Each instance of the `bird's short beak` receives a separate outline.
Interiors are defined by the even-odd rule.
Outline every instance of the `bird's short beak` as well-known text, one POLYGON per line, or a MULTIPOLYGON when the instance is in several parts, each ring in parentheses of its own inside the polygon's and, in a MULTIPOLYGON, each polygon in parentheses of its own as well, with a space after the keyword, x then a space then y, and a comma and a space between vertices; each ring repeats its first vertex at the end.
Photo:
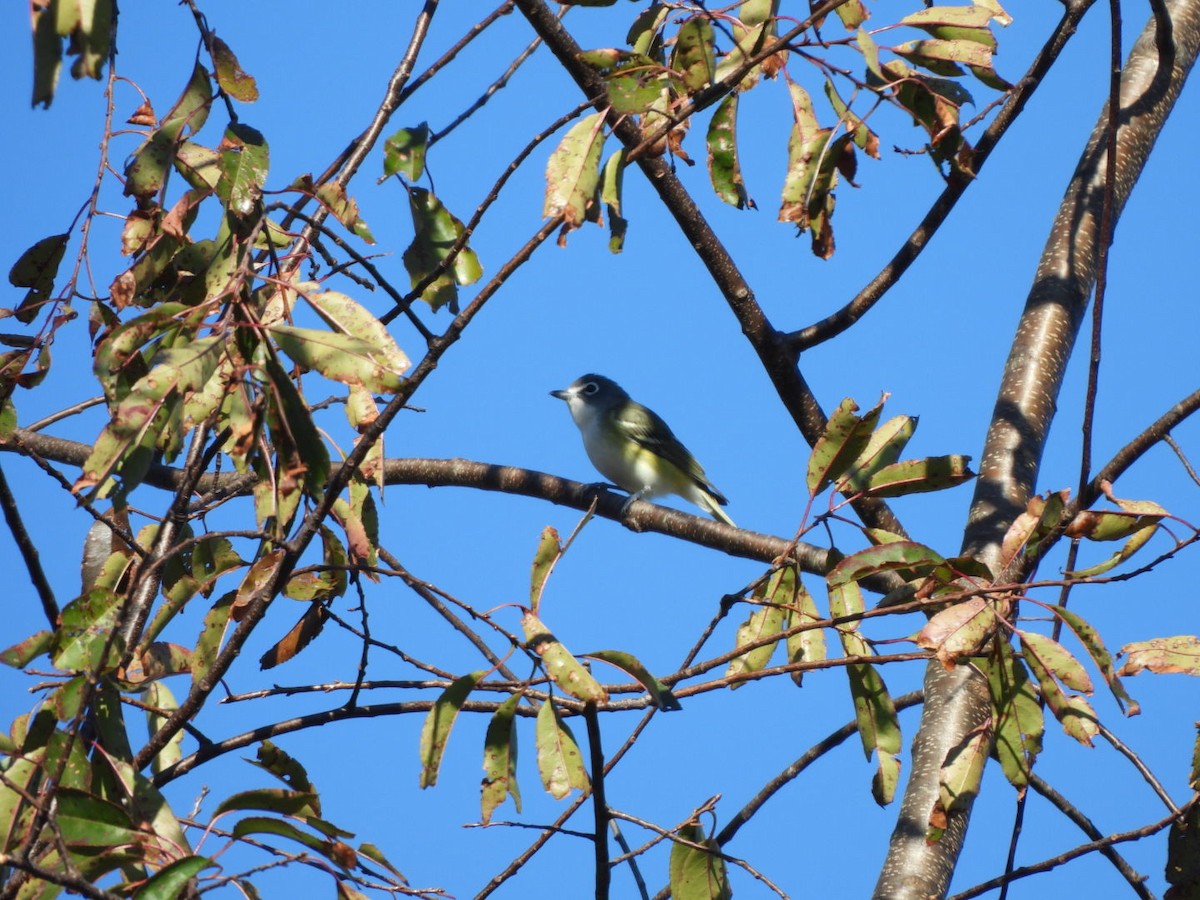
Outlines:
POLYGON ((549 391, 550 395, 561 400, 568 401, 570 394, 565 390, 555 390, 550 392, 549 391))

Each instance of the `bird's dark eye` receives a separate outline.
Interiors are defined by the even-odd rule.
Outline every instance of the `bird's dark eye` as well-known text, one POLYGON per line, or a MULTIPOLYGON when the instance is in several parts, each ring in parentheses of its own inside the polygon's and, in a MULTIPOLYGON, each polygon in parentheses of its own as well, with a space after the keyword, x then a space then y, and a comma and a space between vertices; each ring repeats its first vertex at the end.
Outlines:
POLYGON ((586 395, 591 395, 596 393, 599 389, 598 383, 593 382, 587 382, 582 388, 582 393, 586 395))

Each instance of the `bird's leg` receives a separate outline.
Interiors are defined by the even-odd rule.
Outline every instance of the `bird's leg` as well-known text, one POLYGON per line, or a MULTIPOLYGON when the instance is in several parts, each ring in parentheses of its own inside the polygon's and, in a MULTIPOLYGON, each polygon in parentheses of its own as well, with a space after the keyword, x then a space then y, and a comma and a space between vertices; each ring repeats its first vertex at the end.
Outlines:
POLYGON ((643 499, 648 492, 649 488, 644 488, 631 494, 621 507, 621 515, 624 517, 628 512, 629 508, 633 502, 643 499))

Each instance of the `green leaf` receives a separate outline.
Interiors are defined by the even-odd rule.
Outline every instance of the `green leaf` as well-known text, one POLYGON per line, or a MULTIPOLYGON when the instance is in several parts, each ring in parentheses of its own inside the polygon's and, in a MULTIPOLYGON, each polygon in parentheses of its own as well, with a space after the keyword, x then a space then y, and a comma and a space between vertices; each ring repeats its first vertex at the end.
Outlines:
POLYGON ((221 177, 221 154, 213 150, 190 141, 184 141, 176 151, 173 161, 175 169, 193 189, 200 191, 215 191, 221 177))
POLYGON ((990 694, 995 710, 994 751, 1006 777, 1015 787, 1022 788, 1027 785, 1033 765, 1041 751, 1044 731, 1044 720, 1041 707, 1024 668, 1016 662, 1010 644, 1006 641, 996 641, 1000 658, 977 662, 987 676, 990 694))
POLYGON ((496 710, 489 722, 485 738, 483 766, 485 773, 482 784, 481 797, 481 820, 484 825, 489 824, 492 813, 508 796, 512 795, 517 813, 521 812, 521 799, 516 777, 517 743, 513 722, 516 709, 521 699, 521 694, 514 694, 496 710))
POLYGON ((398 173, 410 181, 420 180, 424 172, 425 158, 430 130, 427 122, 422 122, 418 127, 401 129, 385 140, 384 175, 389 177, 398 173))
POLYGON ((913 541, 896 541, 880 545, 868 547, 842 559, 827 573, 827 583, 832 587, 854 582, 860 582, 869 576, 885 572, 898 571, 908 580, 923 576, 945 562, 944 558, 927 546, 913 541))
POLYGON ((671 10, 659 0, 654 0, 637 15, 626 36, 626 42, 634 52, 648 57, 657 62, 661 62, 663 41, 662 29, 671 10))
POLYGON ((220 802, 214 812, 214 816, 237 810, 259 810, 277 813, 281 815, 299 817, 319 815, 319 806, 316 802, 314 794, 278 788, 260 788, 237 793, 220 802))
POLYGON ((409 191, 409 203, 414 225, 414 239, 402 256, 414 288, 436 272, 438 276, 421 290, 421 298, 435 310, 447 304, 453 313, 457 311, 457 286, 472 284, 480 278, 483 270, 477 255, 464 242, 461 250, 445 268, 455 246, 466 232, 463 223, 447 210, 435 195, 421 188, 411 187, 409 191))
POLYGON ((28 291, 16 309, 15 316, 22 324, 29 324, 36 316, 40 305, 51 300, 55 278, 64 255, 70 235, 65 233, 43 238, 24 251, 10 269, 8 277, 10 285, 19 288, 27 288, 28 291))
POLYGON ((844 473, 857 459, 870 442, 871 436, 882 409, 883 400, 861 417, 854 415, 859 406, 851 399, 846 397, 829 418, 823 434, 814 446, 808 462, 806 482, 810 495, 814 497, 844 473))
POLYGON ((321 815, 320 799, 308 776, 305 767, 296 759, 269 740, 264 740, 258 748, 255 760, 246 760, 247 762, 272 774, 294 791, 311 795, 313 807, 316 815, 321 815))
MULTIPOLYGON (((178 702, 168 687, 162 681, 153 681, 142 693, 141 699, 149 707, 145 712, 148 736, 151 737, 167 723, 168 717, 178 709, 178 702)), ((165 770, 182 759, 183 731, 179 731, 173 736, 159 753, 151 761, 152 771, 156 774, 165 770)))
POLYGON ((1092 682, 1081 664, 1066 648, 1050 637, 1034 632, 1018 631, 1026 654, 1031 653, 1036 656, 1041 666, 1051 673, 1068 688, 1090 694, 1093 690, 1092 682))
POLYGON ((263 135, 255 129, 243 124, 234 122, 227 127, 220 149, 221 177, 216 187, 216 192, 231 213, 242 218, 250 217, 258 210, 269 167, 269 148, 263 135))
POLYGON ((527 648, 541 657, 546 672, 553 682, 570 695, 586 702, 604 703, 608 698, 607 692, 567 649, 532 612, 527 612, 522 616, 521 625, 525 636, 527 648))
POLYGON ((1034 642, 1029 641, 1030 633, 1018 631, 1025 661, 1037 680, 1042 697, 1067 733, 1086 745, 1091 747, 1091 741, 1085 726, 1082 726, 1078 707, 1072 702, 1082 697, 1070 697, 1063 691, 1047 663, 1033 648, 1034 642))
POLYGON ((990 10, 982 6, 930 6, 905 16, 898 21, 897 25, 908 25, 923 29, 946 25, 981 28, 988 26, 995 14, 990 10))
POLYGON ((996 616, 994 606, 981 597, 971 597, 950 606, 934 615, 916 636, 916 644, 925 649, 935 650, 938 658, 944 666, 953 667, 963 656, 975 654, 986 638, 992 634, 996 626, 996 616))
POLYGON ((470 693, 487 672, 480 670, 460 677, 444 690, 425 718, 420 739, 421 770, 418 787, 425 788, 436 785, 440 765, 450 733, 460 709, 470 693))
POLYGON ((546 700, 539 710, 536 722, 535 739, 538 770, 545 788, 556 799, 563 799, 574 789, 587 790, 590 784, 578 746, 569 727, 563 721, 551 702, 546 700))
POLYGON ((85 791, 60 787, 56 793, 57 809, 56 823, 65 843, 70 847, 103 849, 136 843, 142 836, 127 813, 117 804, 92 795, 85 791))
POLYGON ((217 867, 216 863, 205 857, 197 856, 187 856, 173 861, 161 869, 141 885, 136 894, 137 900, 174 900, 179 897, 185 896, 188 883, 200 872, 206 869, 217 867))
POLYGON ((739 209, 757 207, 746 191, 738 154, 736 124, 739 94, 731 93, 719 104, 710 121, 706 139, 709 176, 715 192, 722 201, 739 209))
POLYGON ((589 208, 593 203, 599 179, 599 163, 605 137, 603 114, 597 113, 583 118, 570 129, 550 156, 546 171, 546 187, 543 215, 550 218, 561 217, 568 228, 578 228, 587 220, 589 208))
POLYGON ((391 370, 402 373, 411 367, 411 360, 399 347, 385 325, 364 306, 344 294, 334 291, 321 291, 314 285, 305 283, 297 286, 301 296, 333 331, 364 341, 371 346, 373 355, 384 360, 391 370))
POLYGON ((714 81, 715 73, 714 30, 708 14, 700 14, 688 18, 678 27, 670 67, 682 75, 684 85, 689 93, 697 92, 714 81))
POLYGON ((122 641, 114 635, 124 599, 111 590, 96 588, 73 601, 61 613, 62 624, 57 634, 51 657, 54 667, 66 671, 78 670, 96 672, 115 666, 121 657, 122 641))
POLYGON ((23 668, 35 659, 43 654, 48 652, 53 645, 55 636, 53 631, 43 630, 32 635, 0 652, 0 663, 16 668, 23 668))
POLYGON ((864 490, 873 474, 897 461, 901 452, 913 435, 918 421, 915 417, 902 415, 891 418, 874 430, 867 444, 844 476, 838 481, 836 489, 841 492, 864 490))
MULTIPOLYGON (((652 108, 665 90, 669 90, 672 83, 668 70, 659 63, 644 54, 617 49, 597 49, 580 53, 581 60, 596 69, 606 82, 608 98, 613 110, 621 114, 643 114, 652 108)), ((594 135, 588 134, 587 139, 593 139, 594 135)))
POLYGON ((989 754, 990 734, 986 725, 969 732, 957 745, 949 750, 940 770, 939 794, 942 808, 947 812, 967 811, 978 794, 989 754))
POLYGON ((673 711, 683 708, 669 687, 658 679, 633 655, 622 651, 610 650, 600 650, 581 654, 585 657, 599 660, 610 664, 628 673, 646 688, 657 709, 664 711, 673 711))
POLYGON ((193 685, 206 676, 215 660, 220 648, 221 641, 225 633, 233 604, 237 596, 237 590, 230 590, 220 597, 205 615, 202 630, 192 655, 192 665, 191 672, 193 685))
POLYGON ((898 754, 901 748, 901 732, 893 700, 888 693, 885 683, 875 667, 867 663, 860 662, 847 665, 846 669, 860 737, 866 757, 870 759, 873 751, 878 751, 881 756, 898 754))
POLYGON ((303 367, 320 372, 325 377, 350 385, 359 385, 373 393, 395 394, 403 385, 402 373, 408 366, 399 367, 397 358, 386 349, 359 338, 343 334, 282 324, 276 324, 267 328, 282 350, 303 367))
POLYGON ((557 530, 550 526, 546 526, 543 530, 539 542, 532 564, 531 571, 530 608, 536 612, 539 606, 545 588, 545 584, 562 551, 560 540, 557 530))
MULTIPOLYGON (((816 628, 809 628, 791 635, 787 639, 787 656, 790 663, 806 661, 817 662, 827 659, 827 649, 823 632, 816 628)), ((793 608, 789 628, 817 621, 823 618, 817 611, 814 600, 797 573, 794 577, 795 596, 792 602, 793 608)), ((802 686, 804 671, 793 671, 791 677, 796 686, 802 686)))
POLYGON ((1076 613, 1063 606, 1050 606, 1051 610, 1065 623, 1083 645, 1101 673, 1122 710, 1129 716, 1140 714, 1140 706, 1125 690, 1115 670, 1112 656, 1106 648, 1098 631, 1089 623, 1076 613))
POLYGON ((244 71, 235 55, 226 43, 214 34, 211 40, 211 46, 216 78, 219 86, 227 95, 239 101, 248 103, 257 101, 259 95, 256 80, 244 71))
POLYGON ((33 42, 33 81, 32 104, 35 108, 40 104, 45 108, 49 108, 54 96, 61 70, 62 60, 62 40, 56 29, 54 10, 52 6, 48 4, 40 7, 31 6, 33 42))
POLYGON ((622 147, 611 154, 603 167, 600 191, 601 201, 605 203, 608 215, 610 232, 609 251, 614 254, 622 251, 628 223, 621 213, 625 151, 622 147))
POLYGON ((210 110, 213 97, 211 81, 204 67, 197 60, 188 84, 173 108, 163 117, 160 130, 170 144, 175 144, 187 127, 189 135, 195 135, 204 125, 210 110))
POLYGON ((724 860, 720 857, 720 847, 715 840, 706 837, 699 825, 689 824, 680 828, 678 837, 705 848, 701 849, 679 842, 672 842, 669 866, 669 873, 671 896, 677 900, 730 900, 734 894, 729 883, 724 860))
POLYGON ((869 479, 865 494, 872 497, 887 498, 941 490, 959 485, 975 477, 969 466, 970 457, 962 455, 946 455, 946 456, 909 460, 885 466, 874 473, 869 479))
MULTIPOLYGON (((754 608, 746 620, 737 630, 735 637, 735 649, 777 635, 783 630, 787 613, 785 608, 773 602, 771 604, 754 608)), ((726 678, 760 670, 767 665, 776 647, 777 641, 773 641, 750 650, 731 660, 725 674, 726 678)), ((778 583, 784 572, 790 572, 790 569, 780 569, 772 576, 778 591, 778 583)), ((735 682, 731 687, 740 687, 742 683, 735 682)), ((769 593, 775 593, 768 588, 769 593)))

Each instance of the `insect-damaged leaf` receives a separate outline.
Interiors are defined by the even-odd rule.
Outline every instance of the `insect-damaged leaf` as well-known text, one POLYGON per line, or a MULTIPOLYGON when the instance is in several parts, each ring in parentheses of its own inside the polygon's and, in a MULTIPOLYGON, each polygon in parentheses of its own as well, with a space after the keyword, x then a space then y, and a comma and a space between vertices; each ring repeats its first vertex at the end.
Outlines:
POLYGON ((317 371, 326 377, 350 385, 360 385, 372 393, 396 393, 403 384, 402 373, 407 366, 400 367, 389 347, 381 347, 355 336, 280 324, 267 328, 283 351, 305 368, 317 371))
POLYGON ((515 711, 521 698, 521 694, 514 694, 497 709, 489 723, 485 737, 483 768, 485 772, 481 792, 481 822, 487 825, 494 811, 508 796, 512 796, 517 812, 521 812, 521 799, 516 777, 517 746, 515 730, 513 726, 515 711))
POLYGON ((1044 721, 1042 710, 1025 669, 1015 658, 1010 644, 1006 641, 996 641, 997 657, 976 662, 987 676, 989 691, 996 715, 994 750, 1006 777, 1015 787, 1022 788, 1027 784, 1034 763, 1042 748, 1044 721))
POLYGON ((589 208, 593 203, 599 178, 599 164, 605 136, 603 114, 595 113, 582 119, 569 130, 549 158, 546 171, 546 187, 543 215, 552 218, 561 216, 565 226, 569 229, 580 227, 588 218, 589 208))
POLYGON ((1200 639, 1193 635, 1180 635, 1130 643, 1123 646, 1119 654, 1126 658, 1117 675, 1136 675, 1144 670, 1159 674, 1169 673, 1195 675, 1200 675, 1200 639))
POLYGON ((537 716, 535 738, 538 769, 544 786, 549 793, 557 799, 564 799, 572 789, 587 790, 590 784, 577 743, 571 731, 549 700, 542 704, 537 716))
POLYGON ((216 187, 216 192, 231 213, 242 218, 251 216, 257 208, 266 180, 269 163, 269 148, 262 134, 249 126, 238 123, 228 125, 219 148, 221 176, 216 187))
POLYGON ((421 762, 419 786, 424 788, 436 785, 440 765, 450 733, 460 709, 470 693, 486 673, 480 669, 457 679, 444 690, 427 715, 423 725, 419 746, 421 762))
POLYGON ((557 530, 550 526, 546 526, 542 532, 531 568, 530 608, 536 613, 544 590, 545 584, 552 570, 562 551, 561 543, 557 530))
POLYGON ((842 474, 855 462, 869 443, 876 423, 881 413, 885 397, 874 407, 861 417, 855 415, 858 405, 850 398, 844 399, 828 420, 824 433, 814 446, 808 462, 806 481, 810 495, 815 496, 842 474))
POLYGON ((259 96, 256 80, 243 70, 236 56, 226 43, 214 34, 212 38, 212 49, 216 78, 221 89, 229 96, 242 102, 255 102, 259 96))
POLYGON ((717 195, 722 201, 738 208, 757 208, 755 204, 746 191, 738 154, 736 124, 739 95, 735 92, 727 96, 716 109, 710 122, 707 134, 707 155, 710 180, 717 195))
POLYGON ((712 83, 715 76, 714 29, 708 14, 699 14, 686 19, 678 28, 671 60, 671 68, 680 73, 685 87, 690 94, 712 83))
POLYGON ((521 624, 528 648, 541 657, 547 674, 560 688, 578 699, 593 702, 605 702, 608 697, 607 692, 584 667, 531 611, 522 615, 521 624))

